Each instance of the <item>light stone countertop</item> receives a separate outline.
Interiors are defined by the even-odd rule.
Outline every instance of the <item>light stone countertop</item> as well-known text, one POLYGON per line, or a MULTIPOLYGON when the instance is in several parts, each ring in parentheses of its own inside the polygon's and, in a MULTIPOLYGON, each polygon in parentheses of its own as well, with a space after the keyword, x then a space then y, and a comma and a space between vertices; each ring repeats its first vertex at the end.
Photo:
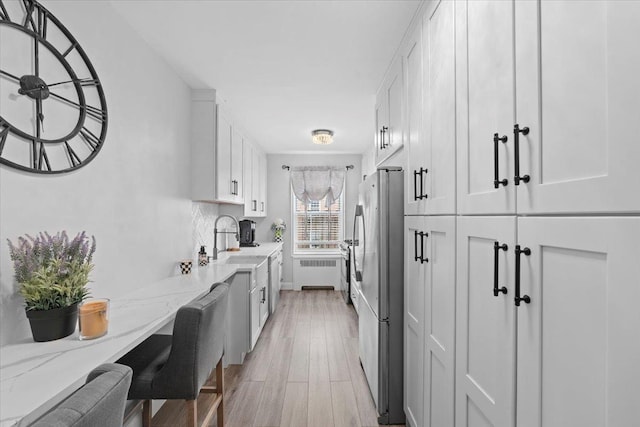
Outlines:
POLYGON ((214 261, 208 266, 194 268, 191 274, 172 276, 137 290, 127 295, 111 298, 109 312, 109 330, 106 336, 93 340, 79 341, 77 332, 63 339, 42 343, 33 342, 30 338, 22 342, 0 347, 0 427, 28 425, 44 414, 83 384, 90 371, 102 363, 114 362, 170 321, 181 306, 205 294, 213 283, 225 281, 239 271, 250 271, 256 266, 249 264, 225 264, 227 254, 247 256, 269 256, 282 247, 282 243, 266 243, 254 248, 242 248, 239 252, 221 253, 219 261, 214 261))

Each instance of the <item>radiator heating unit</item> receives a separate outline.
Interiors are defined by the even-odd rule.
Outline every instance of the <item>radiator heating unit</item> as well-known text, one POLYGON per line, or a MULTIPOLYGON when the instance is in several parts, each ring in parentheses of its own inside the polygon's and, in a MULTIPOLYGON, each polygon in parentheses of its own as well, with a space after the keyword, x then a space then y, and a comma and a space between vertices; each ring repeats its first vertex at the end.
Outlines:
POLYGON ((336 290, 340 290, 340 257, 334 258, 298 258, 294 259, 293 268, 293 286, 295 290, 299 290, 303 288, 307 289, 311 289, 315 287, 320 288, 326 288, 331 287, 336 290))

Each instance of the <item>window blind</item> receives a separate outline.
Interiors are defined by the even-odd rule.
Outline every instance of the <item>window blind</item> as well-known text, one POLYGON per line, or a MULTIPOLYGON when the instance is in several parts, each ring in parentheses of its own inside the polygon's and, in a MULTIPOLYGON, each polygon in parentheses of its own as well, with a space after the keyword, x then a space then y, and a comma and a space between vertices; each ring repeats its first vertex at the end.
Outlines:
POLYGON ((294 210, 294 243, 296 251, 334 251, 338 250, 339 244, 343 239, 344 222, 343 201, 343 193, 332 205, 327 205, 326 197, 318 201, 310 201, 306 204, 293 196, 294 210))

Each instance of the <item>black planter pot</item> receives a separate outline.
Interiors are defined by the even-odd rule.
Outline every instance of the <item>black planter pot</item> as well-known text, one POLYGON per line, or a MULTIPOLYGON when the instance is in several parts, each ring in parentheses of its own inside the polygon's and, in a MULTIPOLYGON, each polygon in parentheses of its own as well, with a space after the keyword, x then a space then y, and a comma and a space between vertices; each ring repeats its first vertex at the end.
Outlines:
POLYGON ((71 335, 76 329, 78 313, 78 307, 77 303, 70 306, 66 307, 49 310, 26 310, 26 314, 29 321, 34 341, 41 342, 56 340, 71 335))

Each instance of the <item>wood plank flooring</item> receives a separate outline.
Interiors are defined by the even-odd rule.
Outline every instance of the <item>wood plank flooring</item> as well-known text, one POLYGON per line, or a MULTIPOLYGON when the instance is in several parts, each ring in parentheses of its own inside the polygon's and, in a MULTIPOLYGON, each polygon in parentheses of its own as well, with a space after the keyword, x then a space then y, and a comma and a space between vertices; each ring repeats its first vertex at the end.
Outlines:
MULTIPOLYGON (((282 291, 277 311, 268 319, 254 351, 247 356, 243 365, 230 365, 225 371, 225 425, 231 427, 269 427, 273 426, 318 427, 344 426, 365 427, 378 426, 376 412, 358 356, 358 318, 351 305, 346 305, 339 292, 319 290, 282 291)), ((180 402, 167 402, 153 418, 153 427, 176 427, 184 425, 184 411, 180 402)), ((200 412, 205 412, 212 396, 202 395, 199 400, 200 412)), ((215 416, 209 426, 217 426, 215 416)))

